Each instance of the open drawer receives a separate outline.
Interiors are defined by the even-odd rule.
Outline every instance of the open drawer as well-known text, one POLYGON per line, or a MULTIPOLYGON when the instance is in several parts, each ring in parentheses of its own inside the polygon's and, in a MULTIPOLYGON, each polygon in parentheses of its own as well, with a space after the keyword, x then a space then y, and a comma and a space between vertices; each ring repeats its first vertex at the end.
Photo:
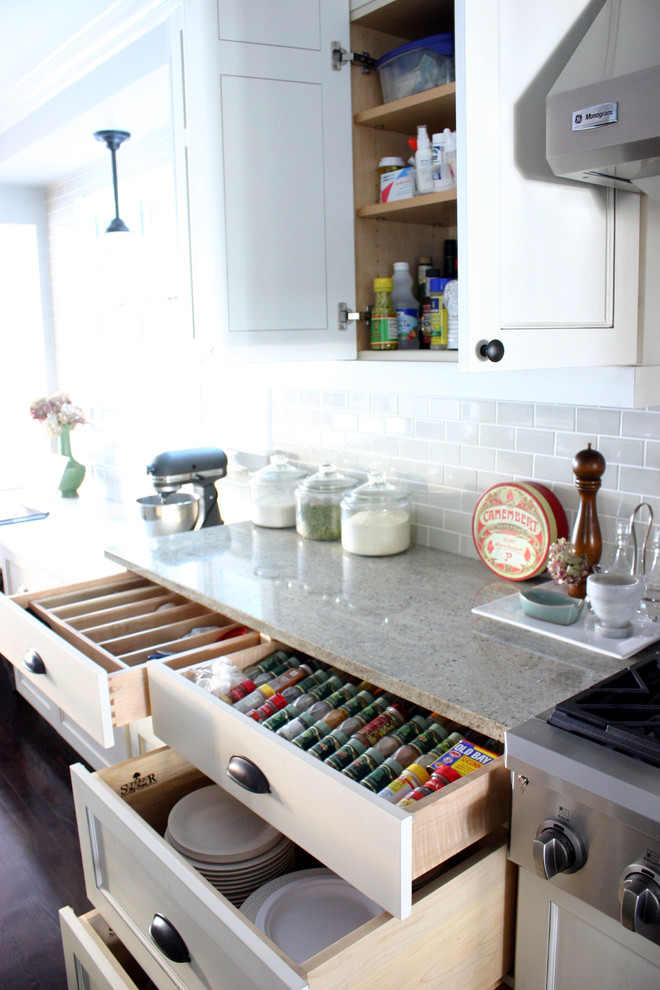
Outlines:
POLYGON ((245 627, 214 611, 167 590, 149 580, 129 573, 51 590, 8 597, 0 595, 1 648, 4 656, 50 700, 104 748, 114 745, 113 729, 151 714, 146 669, 147 657, 160 650, 174 654, 166 661, 174 667, 222 655, 262 642, 260 634, 251 630, 238 635, 245 627), (191 638, 191 630, 201 630, 191 638))
MULTIPOLYGON (((153 722, 156 735, 251 809, 399 919, 410 915, 412 881, 509 821, 510 782, 502 757, 449 785, 423 801, 415 812, 395 807, 198 687, 191 679, 155 660, 148 667, 153 722), (262 772, 253 791, 249 780, 239 784, 229 775, 239 757, 262 772)), ((232 662, 244 667, 253 662, 262 647, 232 656, 232 662)))
MULTIPOLYGON (((72 768, 73 789, 88 896, 139 964, 161 990, 281 990, 287 988, 322 990, 369 990, 377 987, 432 986, 438 990, 491 990, 511 965, 516 868, 507 860, 504 830, 473 846, 445 872, 414 892, 411 917, 401 922, 385 912, 300 965, 293 962, 163 839, 170 809, 185 794, 209 781, 174 751, 164 748, 92 775, 78 764, 72 768), (179 934, 189 960, 175 962, 153 940, 149 929, 157 913, 179 934)), ((360 826, 353 822, 343 822, 347 832, 360 826)))
POLYGON ((136 962, 98 912, 92 911, 78 918, 69 906, 59 910, 60 925, 65 962, 68 990, 158 990, 153 982, 136 962))

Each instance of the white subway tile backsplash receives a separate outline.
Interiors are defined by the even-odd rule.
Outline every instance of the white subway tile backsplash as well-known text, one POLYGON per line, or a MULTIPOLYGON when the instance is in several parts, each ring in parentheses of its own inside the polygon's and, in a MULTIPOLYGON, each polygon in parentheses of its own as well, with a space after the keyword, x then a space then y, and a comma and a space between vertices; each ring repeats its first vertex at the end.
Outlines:
POLYGON ((407 417, 389 416, 385 416, 385 432, 390 436, 413 436, 413 421, 407 417))
POLYGON ((660 443, 647 442, 645 446, 645 451, 644 462, 645 466, 656 469, 660 469, 660 443))
POLYGON ((525 428, 519 428, 516 430, 515 443, 516 450, 523 452, 550 454, 554 454, 555 438, 555 433, 545 430, 525 428))
POLYGON ((461 414, 463 421, 482 423, 494 423, 496 419, 496 403, 491 401, 463 399, 461 402, 461 414))
POLYGON ((623 436, 638 437, 653 440, 660 440, 660 412, 623 410, 622 415, 622 427, 621 431, 623 436))
POLYGON ((417 396, 403 395, 399 397, 399 412, 403 415, 416 419, 429 419, 429 401, 427 397, 417 396))
POLYGON ((418 438, 427 438, 430 440, 445 440, 447 423, 443 422, 423 420, 416 420, 414 424, 415 434, 418 438))
POLYGON ((496 462, 495 464, 497 471, 506 477, 528 478, 532 477, 534 458, 532 454, 505 450, 496 451, 496 462))
POLYGON ((471 536, 472 515, 479 496, 494 484, 512 480, 536 480, 552 489, 565 510, 571 535, 580 503, 571 464, 576 454, 590 443, 604 455, 607 464, 596 503, 606 555, 612 554, 616 517, 627 517, 640 499, 650 502, 660 520, 660 413, 653 411, 622 411, 618 409, 449 398, 421 394, 391 395, 380 392, 302 389, 297 392, 274 388, 272 403, 272 435, 278 447, 315 461, 322 453, 347 471, 385 470, 389 478, 411 492, 415 542, 471 557, 477 556, 471 536))
POLYGON ((582 433, 619 435, 621 420, 621 414, 620 410, 599 408, 579 407, 577 411, 576 422, 577 430, 582 433))
POLYGON ((358 412, 367 412, 371 411, 371 393, 365 392, 348 392, 346 398, 346 408, 351 411, 358 412))
POLYGON ((513 427, 500 426, 488 424, 480 424, 479 439, 480 445, 509 450, 513 450, 515 445, 516 431, 513 427))
POLYGON ((394 415, 399 411, 398 406, 398 396, 390 394, 379 394, 377 393, 372 396, 372 408, 374 412, 394 415))
POLYGON ((598 449, 602 454, 608 464, 612 463, 625 464, 635 466, 644 466, 644 442, 640 440, 634 440, 617 437, 601 436, 598 440, 598 449))
POLYGON ((477 444, 479 439, 479 426, 475 423, 451 421, 447 423, 446 437, 447 441, 463 445, 470 444, 477 444))
POLYGON ((561 430, 574 430, 576 421, 576 411, 574 407, 563 405, 553 405, 537 404, 535 408, 535 421, 534 425, 538 428, 561 430))
POLYGON ((497 402, 497 422, 502 425, 519 426, 534 426, 534 407, 532 403, 514 402, 497 402))
POLYGON ((619 473, 619 489, 625 492, 638 493, 641 497, 642 493, 647 493, 652 496, 660 496, 660 478, 656 469, 648 468, 638 468, 622 466, 619 473))
POLYGON ((460 419, 461 411, 461 400, 449 398, 442 398, 432 397, 430 403, 430 414, 432 419, 449 420, 456 420, 460 419))
POLYGON ((471 446, 467 443, 461 447, 461 467, 473 467, 480 471, 492 471, 495 466, 495 458, 496 452, 491 448, 484 448, 476 446, 471 446))

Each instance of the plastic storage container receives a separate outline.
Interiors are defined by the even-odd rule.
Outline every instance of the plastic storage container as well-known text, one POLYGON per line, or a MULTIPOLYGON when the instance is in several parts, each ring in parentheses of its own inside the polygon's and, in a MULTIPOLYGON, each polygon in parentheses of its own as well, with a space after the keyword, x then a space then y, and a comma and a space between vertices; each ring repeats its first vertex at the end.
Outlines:
POLYGON ((374 472, 369 474, 367 482, 346 493, 341 502, 341 541, 343 549, 354 554, 366 556, 383 556, 401 553, 410 546, 412 513, 409 493, 402 490, 387 481, 384 473, 374 472))
POLYGON ((402 46, 389 52, 378 60, 377 67, 380 77, 384 101, 388 102, 430 89, 454 81, 454 35, 450 33, 431 36, 402 46))
POLYGON ((251 510, 251 519, 255 525, 273 528, 286 528, 295 526, 295 486, 308 474, 305 470, 289 464, 286 455, 276 454, 271 456, 269 465, 253 473, 250 478, 251 510))
POLYGON ((354 487, 355 481, 339 473, 332 464, 326 463, 320 465, 317 473, 312 475, 300 483, 295 490, 296 520, 296 529, 301 536, 310 539, 330 541, 340 539, 341 531, 341 513, 340 504, 342 496, 348 489, 354 487))

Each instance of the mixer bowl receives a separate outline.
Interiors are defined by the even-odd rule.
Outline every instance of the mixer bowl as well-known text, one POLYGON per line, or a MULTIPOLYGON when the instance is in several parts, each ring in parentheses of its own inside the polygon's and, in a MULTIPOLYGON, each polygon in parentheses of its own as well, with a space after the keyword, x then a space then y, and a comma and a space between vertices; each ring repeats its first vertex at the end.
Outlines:
POLYGON ((155 537, 193 529, 198 518, 200 497, 194 494, 174 493, 163 499, 158 494, 137 499, 138 507, 148 536, 155 537))

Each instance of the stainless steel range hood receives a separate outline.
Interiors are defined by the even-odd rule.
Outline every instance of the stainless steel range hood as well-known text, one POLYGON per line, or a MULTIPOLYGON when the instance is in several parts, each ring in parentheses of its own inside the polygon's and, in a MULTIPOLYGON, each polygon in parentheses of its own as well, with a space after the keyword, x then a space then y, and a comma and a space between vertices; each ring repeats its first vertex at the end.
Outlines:
POLYGON ((546 98, 546 159, 556 175, 593 183, 646 192, 660 200, 660 0, 607 0, 546 98))

